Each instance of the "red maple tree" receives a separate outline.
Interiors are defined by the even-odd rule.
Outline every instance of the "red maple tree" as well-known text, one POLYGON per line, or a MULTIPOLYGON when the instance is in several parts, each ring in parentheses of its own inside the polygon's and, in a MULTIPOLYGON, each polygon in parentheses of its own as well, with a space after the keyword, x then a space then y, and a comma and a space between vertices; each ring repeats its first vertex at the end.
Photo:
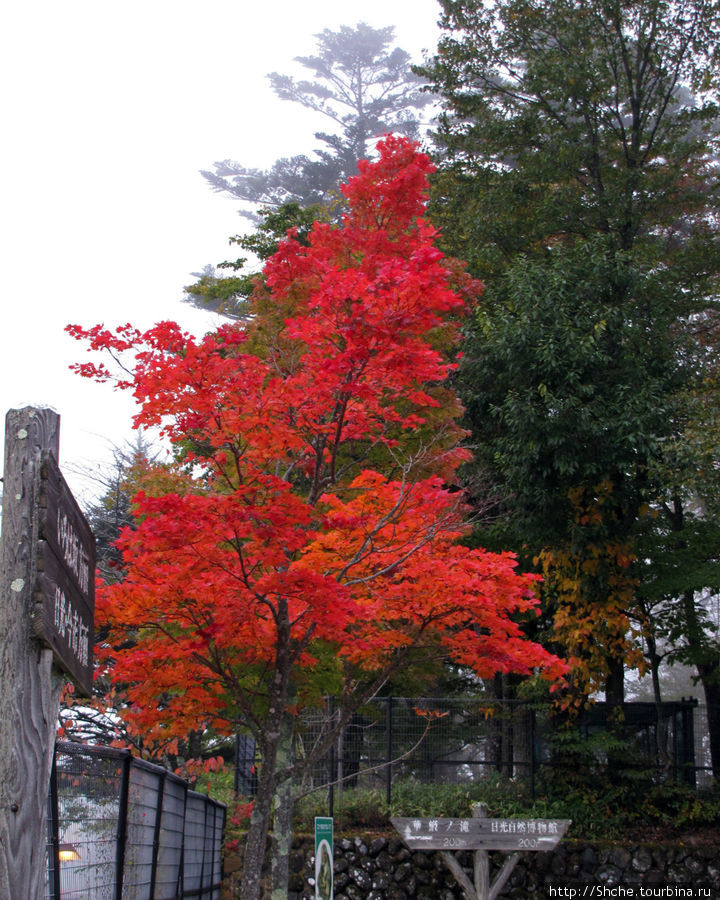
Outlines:
MULTIPOLYGON (((116 382, 132 390, 141 408, 135 426, 159 426, 176 448, 176 464, 156 474, 134 500, 139 526, 121 537, 125 579, 99 588, 97 617, 111 632, 100 654, 113 680, 127 686, 133 727, 164 740, 207 726, 229 734, 241 723, 256 737, 263 763, 245 853, 243 900, 256 899, 274 792, 301 765, 309 765, 330 746, 331 734, 291 768, 280 764, 281 736, 288 717, 318 694, 316 668, 341 694, 338 728, 398 670, 430 655, 442 655, 486 678, 499 671, 563 673, 561 662, 524 636, 514 617, 536 607, 531 576, 518 574, 514 557, 465 547, 458 542, 468 529, 462 495, 452 484, 456 468, 469 455, 462 447, 458 401, 446 384, 465 296, 475 288, 433 246, 434 230, 422 217, 431 162, 406 138, 388 137, 379 144, 377 162, 364 162, 344 190, 350 210, 340 225, 316 224, 305 247, 290 233, 266 266, 246 322, 227 324, 198 341, 167 321, 142 334, 128 326, 117 329, 68 327, 94 350, 134 353, 132 376, 116 382)), ((114 378, 102 364, 77 365, 81 374, 103 380, 114 378)))

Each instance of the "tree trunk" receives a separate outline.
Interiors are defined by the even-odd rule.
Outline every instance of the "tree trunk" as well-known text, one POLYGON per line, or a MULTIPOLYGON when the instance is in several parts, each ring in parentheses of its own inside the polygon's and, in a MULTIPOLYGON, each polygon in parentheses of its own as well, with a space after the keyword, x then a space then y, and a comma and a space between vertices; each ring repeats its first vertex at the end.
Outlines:
MULTIPOLYGON (((622 659, 614 657, 609 660, 609 670, 606 682, 606 713, 605 726, 608 733, 619 739, 623 736, 624 713, 623 709, 624 699, 624 664, 622 659)), ((626 760, 623 750, 611 749, 608 752, 608 767, 611 772, 623 771, 626 760)))
POLYGON ((697 669, 702 683, 705 696, 710 746, 712 773, 715 779, 720 779, 720 663, 716 662, 698 664, 697 669))
MULTIPOLYGON (((287 900, 289 888, 289 867, 292 838, 292 816, 293 810, 292 779, 288 779, 277 784, 273 801, 273 843, 272 866, 272 900, 287 900)), ((293 764, 294 717, 285 711, 283 716, 281 740, 278 748, 277 761, 278 770, 287 769, 293 764)))
POLYGON ((257 790, 244 850, 240 900, 260 900, 262 891, 262 874, 266 858, 266 851, 274 798, 277 787, 278 755, 283 733, 283 720, 285 716, 285 694, 287 686, 280 677, 274 680, 274 690, 269 699, 272 714, 266 719, 264 732, 257 735, 260 745, 261 759, 257 790))
POLYGON ((648 650, 648 658, 650 662, 654 704, 655 708, 655 752, 657 764, 663 767, 664 774, 670 771, 671 761, 667 751, 667 719, 663 716, 662 699, 659 672, 661 657, 657 650, 657 644, 654 634, 647 633, 646 638, 648 650))
POLYGON ((607 716, 608 726, 612 726, 616 722, 622 721, 622 709, 624 702, 624 663, 621 658, 613 657, 609 659, 609 669, 605 687, 607 710, 607 716))
POLYGON ((287 601, 280 597, 276 616, 277 640, 275 671, 268 693, 268 715, 264 721, 263 730, 256 735, 260 748, 261 761, 258 785, 245 846, 240 900, 260 900, 262 888, 262 875, 274 798, 278 785, 279 754, 286 743, 288 720, 292 730, 292 718, 287 711, 292 663, 292 655, 290 649, 290 621, 287 601))
POLYGON ((270 765, 266 771, 264 757, 258 781, 258 789, 255 799, 244 850, 240 900, 260 900, 262 889, 262 873, 265 863, 266 849, 274 791, 274 765, 270 765))

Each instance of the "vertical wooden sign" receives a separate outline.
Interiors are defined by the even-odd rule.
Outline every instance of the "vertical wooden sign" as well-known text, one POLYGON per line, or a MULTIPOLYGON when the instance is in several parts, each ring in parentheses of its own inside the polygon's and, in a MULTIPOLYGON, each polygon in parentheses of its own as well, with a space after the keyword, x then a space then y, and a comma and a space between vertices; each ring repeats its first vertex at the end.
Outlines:
POLYGON ((96 557, 95 540, 88 524, 60 471, 52 453, 43 453, 40 474, 39 536, 37 558, 36 602, 34 620, 36 634, 53 650, 56 662, 74 682, 80 695, 91 696, 93 675, 94 578, 96 557))
POLYGON ((54 664, 54 651, 38 640, 35 629, 40 519, 42 454, 50 453, 57 459, 59 440, 59 415, 48 409, 27 408, 7 412, 6 425, 0 572, 0 897, 36 900, 44 896, 46 857, 45 824, 50 773, 55 739, 60 693, 65 679, 54 664))

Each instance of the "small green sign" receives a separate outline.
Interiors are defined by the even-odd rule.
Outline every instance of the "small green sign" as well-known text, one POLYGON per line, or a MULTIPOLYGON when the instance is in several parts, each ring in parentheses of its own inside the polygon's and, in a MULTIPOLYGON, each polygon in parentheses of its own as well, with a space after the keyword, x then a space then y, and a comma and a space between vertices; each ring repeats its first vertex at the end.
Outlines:
POLYGON ((315 900, 333 900, 334 895, 333 886, 333 817, 315 817, 315 900))

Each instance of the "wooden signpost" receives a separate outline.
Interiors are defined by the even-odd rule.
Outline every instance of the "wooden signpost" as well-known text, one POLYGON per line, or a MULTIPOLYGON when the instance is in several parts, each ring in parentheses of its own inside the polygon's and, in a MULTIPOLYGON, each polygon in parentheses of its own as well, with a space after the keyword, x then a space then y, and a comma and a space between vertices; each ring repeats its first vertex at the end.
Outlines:
POLYGON ((59 439, 59 415, 48 409, 27 408, 7 412, 6 425, 0 572, 0 897, 34 900, 44 896, 46 861, 45 818, 61 688, 69 676, 82 694, 91 692, 92 664, 95 548, 92 535, 57 466, 59 439))
POLYGON ((470 900, 495 900, 510 876, 523 851, 552 851, 566 832, 572 820, 516 818, 488 818, 486 804, 475 804, 473 808, 473 818, 391 818, 392 823, 410 850, 439 850, 447 866, 452 872, 470 900), (488 852, 492 850, 512 852, 493 882, 489 879, 489 859, 488 852), (474 886, 453 853, 462 850, 474 850, 474 886))
POLYGON ((51 453, 43 453, 40 470, 40 496, 37 588, 34 621, 35 632, 53 651, 57 662, 74 682, 80 693, 90 697, 92 690, 93 668, 92 648, 93 644, 94 604, 95 539, 51 453))

